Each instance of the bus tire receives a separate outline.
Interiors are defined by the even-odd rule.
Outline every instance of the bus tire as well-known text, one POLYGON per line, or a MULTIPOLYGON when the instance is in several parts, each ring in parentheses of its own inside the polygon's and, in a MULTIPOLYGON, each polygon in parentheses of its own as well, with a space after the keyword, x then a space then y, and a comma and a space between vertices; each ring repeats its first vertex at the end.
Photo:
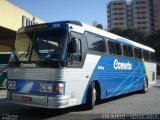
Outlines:
POLYGON ((145 78, 143 85, 142 93, 146 93, 148 89, 148 80, 149 79, 145 78))
POLYGON ((97 92, 97 91, 95 87, 95 82, 92 82, 89 87, 87 95, 87 109, 91 110, 92 109, 94 108, 96 100, 97 94, 96 96, 97 92))

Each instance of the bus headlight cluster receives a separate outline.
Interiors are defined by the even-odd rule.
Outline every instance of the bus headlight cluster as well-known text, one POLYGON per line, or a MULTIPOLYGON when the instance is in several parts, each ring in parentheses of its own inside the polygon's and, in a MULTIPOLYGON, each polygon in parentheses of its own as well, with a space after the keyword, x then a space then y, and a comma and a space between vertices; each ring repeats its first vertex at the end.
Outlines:
POLYGON ((40 91, 43 92, 52 92, 53 90, 53 84, 41 83, 40 86, 40 91))
POLYGON ((64 89, 65 91, 64 87, 65 89, 64 84, 65 83, 55 83, 54 86, 54 93, 57 94, 64 94, 64 89))
POLYGON ((40 92, 48 93, 52 93, 57 95, 61 95, 65 93, 64 92, 65 88, 64 90, 65 86, 64 83, 58 82, 54 83, 53 84, 51 83, 41 83, 40 86, 40 92))
POLYGON ((8 81, 7 83, 7 87, 8 89, 12 89, 12 90, 16 89, 16 81, 8 81))

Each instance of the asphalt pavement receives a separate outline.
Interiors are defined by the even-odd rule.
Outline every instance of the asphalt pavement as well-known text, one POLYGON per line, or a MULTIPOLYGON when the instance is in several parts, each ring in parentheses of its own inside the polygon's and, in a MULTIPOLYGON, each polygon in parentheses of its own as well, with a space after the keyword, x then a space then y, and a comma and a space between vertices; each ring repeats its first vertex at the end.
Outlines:
MULTIPOLYGON (((101 101, 93 110, 85 110, 83 106, 78 106, 59 110, 47 109, 32 107, 20 105, 7 103, 6 100, 6 91, 4 90, 0 90, 0 119, 5 120, 9 118, 10 119, 14 120, 21 119, 40 120, 45 119, 50 120, 54 119, 55 120, 82 120, 93 119, 91 120, 107 119, 109 115, 109 117, 118 117, 123 118, 129 114, 131 118, 136 116, 134 115, 155 114, 160 114, 160 80, 158 77, 157 83, 148 90, 146 94, 143 94, 139 92, 137 92, 121 96, 116 97, 109 99, 101 101)), ((156 116, 151 116, 157 118, 159 118, 160 120, 160 117, 156 116)))

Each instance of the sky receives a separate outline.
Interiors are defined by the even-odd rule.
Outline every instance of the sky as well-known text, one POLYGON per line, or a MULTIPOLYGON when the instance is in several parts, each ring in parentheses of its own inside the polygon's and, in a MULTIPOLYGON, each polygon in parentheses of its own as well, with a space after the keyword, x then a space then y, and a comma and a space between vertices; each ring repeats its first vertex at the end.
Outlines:
POLYGON ((11 3, 32 14, 32 15, 37 17, 46 22, 50 22, 66 20, 75 20, 88 24, 92 25, 93 23, 93 21, 98 21, 96 22, 102 24, 105 29, 107 26, 107 20, 106 5, 110 0, 7 0, 11 3))

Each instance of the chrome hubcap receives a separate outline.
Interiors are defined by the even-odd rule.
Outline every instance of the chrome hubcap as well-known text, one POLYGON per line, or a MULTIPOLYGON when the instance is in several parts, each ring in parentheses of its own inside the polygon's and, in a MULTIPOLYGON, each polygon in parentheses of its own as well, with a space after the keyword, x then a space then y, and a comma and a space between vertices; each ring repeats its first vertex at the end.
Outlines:
POLYGON ((94 87, 93 93, 94 101, 96 101, 96 95, 97 97, 96 93, 96 89, 94 87))
POLYGON ((145 91, 147 91, 147 83, 145 79, 144 88, 145 86, 145 91))

